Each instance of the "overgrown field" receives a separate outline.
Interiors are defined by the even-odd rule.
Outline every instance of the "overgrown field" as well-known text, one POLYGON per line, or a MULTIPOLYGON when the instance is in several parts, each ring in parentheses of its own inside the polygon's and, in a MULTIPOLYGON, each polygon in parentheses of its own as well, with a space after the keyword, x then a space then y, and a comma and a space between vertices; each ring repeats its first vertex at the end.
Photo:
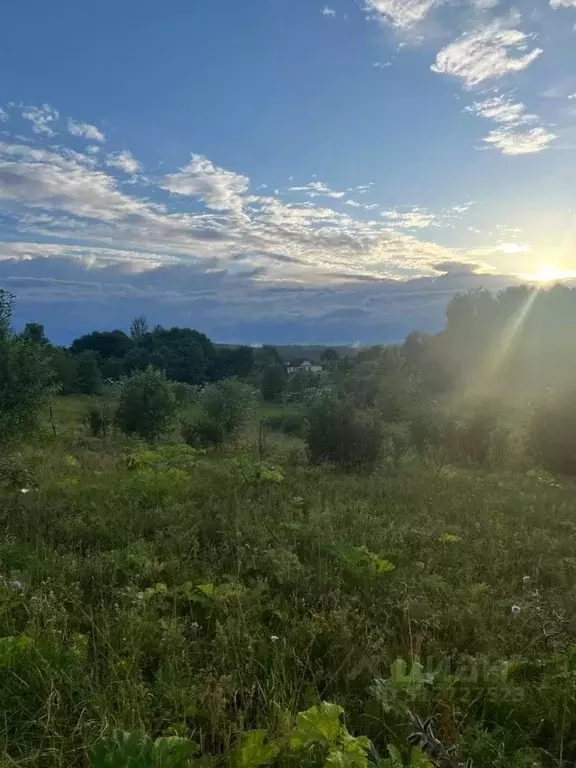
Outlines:
POLYGON ((538 472, 509 474, 422 464, 415 459, 359 476, 306 465, 297 437, 238 443, 225 451, 198 451, 174 440, 151 447, 117 436, 93 439, 82 424, 78 400, 57 400, 42 437, 2 461, 0 571, 0 747, 3 765, 74 766, 269 764, 312 765, 463 765, 469 758, 478 766, 567 766, 576 764, 576 611, 576 505, 573 486, 538 472))

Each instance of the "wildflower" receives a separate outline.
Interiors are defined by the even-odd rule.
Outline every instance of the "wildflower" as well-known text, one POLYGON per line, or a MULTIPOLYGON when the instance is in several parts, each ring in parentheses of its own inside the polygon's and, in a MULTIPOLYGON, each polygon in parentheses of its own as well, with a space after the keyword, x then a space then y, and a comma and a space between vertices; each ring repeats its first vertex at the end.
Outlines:
POLYGON ((274 643, 276 643, 279 639, 280 638, 276 635, 271 635, 270 640, 274 643))
POLYGON ((522 580, 524 584, 529 584, 531 580, 531 577, 528 575, 524 575, 522 580))
POLYGON ((193 632, 197 632, 199 629, 199 623, 195 621, 191 623, 190 628, 193 632))
POLYGON ((30 489, 26 488, 21 488, 20 491, 22 494, 26 494, 30 492, 30 489))
POLYGON ((512 605, 511 610, 514 615, 520 614, 521 610, 520 606, 516 605, 512 605))
POLYGON ((21 583, 18 581, 13 581, 11 584, 11 588, 15 591, 17 591, 21 589, 21 583))

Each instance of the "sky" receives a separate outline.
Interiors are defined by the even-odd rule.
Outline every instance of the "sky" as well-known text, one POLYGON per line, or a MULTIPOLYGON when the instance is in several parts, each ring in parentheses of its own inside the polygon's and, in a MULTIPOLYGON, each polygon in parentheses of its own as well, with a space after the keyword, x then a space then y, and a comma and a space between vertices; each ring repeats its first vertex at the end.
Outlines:
POLYGON ((133 315, 145 313, 150 324, 192 326, 221 342, 354 344, 398 341, 413 329, 436 333, 442 326, 446 304, 455 293, 482 286, 494 291, 526 280, 576 277, 576 0, 298 0, 102 0, 96 5, 66 0, 3 3, 0 18, 4 34, 0 51, 0 285, 16 295, 15 323, 42 322, 51 339, 61 344, 94 329, 127 328, 133 315))

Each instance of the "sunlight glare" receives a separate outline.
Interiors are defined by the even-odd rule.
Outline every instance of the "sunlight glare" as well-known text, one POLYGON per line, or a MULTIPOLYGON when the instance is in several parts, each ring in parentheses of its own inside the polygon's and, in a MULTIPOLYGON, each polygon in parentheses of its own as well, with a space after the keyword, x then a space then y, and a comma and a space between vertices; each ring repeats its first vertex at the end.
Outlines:
POLYGON ((545 283, 561 280, 565 275, 552 264, 545 264, 540 266, 538 271, 533 278, 536 282, 545 283))

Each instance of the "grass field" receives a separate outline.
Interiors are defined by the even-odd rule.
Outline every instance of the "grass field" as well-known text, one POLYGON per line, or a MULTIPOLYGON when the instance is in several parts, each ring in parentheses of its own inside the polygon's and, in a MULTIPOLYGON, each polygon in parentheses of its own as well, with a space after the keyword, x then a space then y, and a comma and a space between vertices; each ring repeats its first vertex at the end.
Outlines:
MULTIPOLYGON (((25 766, 226 764, 355 765, 459 765, 471 758, 477 766, 568 766, 576 764, 576 611, 576 506, 573 487, 539 472, 509 474, 428 466, 408 458, 397 471, 386 467, 367 475, 349 475, 306 465, 302 440, 268 433, 263 457, 249 439, 218 453, 197 453, 172 438, 153 449, 113 434, 104 439, 90 437, 82 422, 82 399, 56 399, 40 442, 23 447, 18 455, 2 458, 0 512, 0 764, 25 766), (91 750, 118 729, 143 737, 179 736, 197 744, 197 756, 182 761, 130 762, 116 746, 101 763, 91 750), (343 725, 299 741, 294 735, 310 718, 294 718, 322 701, 340 705, 348 732, 371 739, 348 747, 343 725), (422 746, 429 740, 432 763, 408 745, 413 733, 422 746)), ((329 719, 329 709, 316 709, 314 717, 329 719)))

